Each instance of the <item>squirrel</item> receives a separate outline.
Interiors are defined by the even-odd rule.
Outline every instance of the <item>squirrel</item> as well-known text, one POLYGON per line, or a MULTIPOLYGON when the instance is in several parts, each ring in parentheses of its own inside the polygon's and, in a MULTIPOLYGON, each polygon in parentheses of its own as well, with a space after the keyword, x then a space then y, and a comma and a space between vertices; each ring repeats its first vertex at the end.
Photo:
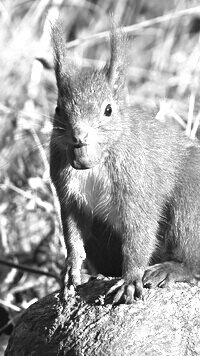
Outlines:
POLYGON ((63 230, 67 251, 66 265, 63 274, 63 282, 66 290, 81 284, 81 269, 85 258, 96 273, 105 276, 120 277, 107 293, 113 296, 113 302, 133 303, 135 299, 142 298, 144 286, 163 287, 179 281, 193 282, 198 280, 200 268, 200 149, 196 143, 188 143, 188 139, 179 131, 162 123, 150 113, 137 106, 128 105, 125 98, 127 60, 126 55, 128 43, 125 35, 120 29, 112 28, 110 36, 110 60, 101 70, 92 68, 80 69, 68 63, 64 36, 61 27, 57 25, 52 30, 55 70, 58 92, 58 97, 50 145, 50 175, 57 192, 60 204, 63 230), (159 261, 158 255, 166 256, 159 261))

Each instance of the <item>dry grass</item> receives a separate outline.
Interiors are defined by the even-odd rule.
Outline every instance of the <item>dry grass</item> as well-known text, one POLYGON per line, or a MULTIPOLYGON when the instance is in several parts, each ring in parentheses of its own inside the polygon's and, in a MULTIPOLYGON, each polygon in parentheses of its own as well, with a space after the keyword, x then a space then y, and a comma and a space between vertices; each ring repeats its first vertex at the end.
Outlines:
MULTIPOLYGON (((199 107, 200 49, 199 35, 200 21, 200 8, 197 1, 172 1, 148 0, 100 1, 74 0, 58 1, 42 0, 32 1, 5 0, 0 2, 0 46, 1 50, 0 71, 1 90, 0 95, 0 121, 1 125, 0 140, 0 258, 12 260, 16 262, 48 271, 58 275, 64 259, 63 243, 60 232, 56 198, 49 181, 48 146, 56 97, 55 79, 52 71, 45 69, 36 57, 44 58, 46 63, 52 63, 50 45, 50 24, 59 17, 65 24, 66 38, 68 39, 69 55, 82 65, 102 65, 108 57, 108 45, 105 32, 109 29, 109 12, 122 25, 129 34, 130 41, 128 81, 128 100, 148 107, 156 111, 159 119, 178 125, 193 139, 198 135, 198 127, 200 115, 199 107)), ((0 305, 6 305, 9 311, 14 309, 14 315, 32 302, 57 288, 58 284, 54 278, 18 271, 2 265, 0 275, 1 288, 0 293, 0 305)))

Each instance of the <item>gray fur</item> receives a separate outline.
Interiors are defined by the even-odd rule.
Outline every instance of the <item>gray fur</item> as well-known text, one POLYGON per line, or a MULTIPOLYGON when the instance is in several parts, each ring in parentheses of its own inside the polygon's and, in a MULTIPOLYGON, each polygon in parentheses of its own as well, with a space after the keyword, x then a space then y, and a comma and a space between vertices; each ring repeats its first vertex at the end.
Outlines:
POLYGON ((111 276, 121 276, 124 282, 116 286, 115 302, 123 299, 129 304, 134 298, 142 296, 142 283, 150 285, 164 285, 170 282, 190 280, 199 275, 200 259, 199 219, 200 207, 200 150, 196 144, 188 145, 186 138, 179 132, 160 123, 149 113, 140 108, 127 105, 116 93, 121 96, 125 79, 126 63, 123 46, 126 41, 121 33, 113 28, 111 36, 111 58, 109 66, 99 71, 93 69, 70 71, 70 68, 64 70, 66 63, 64 40, 57 29, 53 31, 53 38, 55 57, 55 70, 58 87, 58 101, 59 113, 55 115, 51 144, 51 177, 56 189, 60 202, 64 236, 68 253, 68 257, 64 275, 68 288, 71 284, 75 286, 81 282, 81 265, 85 254, 96 272, 111 276), (158 264, 152 268, 148 267, 154 261, 160 261, 162 255, 164 262, 168 257, 172 262, 158 264), (105 114, 111 105, 112 114, 105 114), (149 271, 143 275, 147 266, 149 271))

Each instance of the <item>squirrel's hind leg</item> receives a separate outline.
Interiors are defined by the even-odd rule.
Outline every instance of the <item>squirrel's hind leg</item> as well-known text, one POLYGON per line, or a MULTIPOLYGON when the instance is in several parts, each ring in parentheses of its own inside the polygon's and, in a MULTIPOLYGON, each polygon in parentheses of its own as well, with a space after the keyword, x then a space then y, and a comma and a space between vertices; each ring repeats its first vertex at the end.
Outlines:
POLYGON ((166 233, 165 240, 166 247, 169 242, 171 244, 169 261, 149 266, 146 270, 143 277, 143 283, 145 286, 154 287, 158 286, 160 287, 169 286, 176 282, 187 282, 196 283, 200 278, 200 148, 194 145, 188 148, 188 155, 189 157, 183 169, 181 179, 175 189, 171 205, 170 212, 169 231, 166 233))
POLYGON ((149 288, 162 287, 171 287, 176 282, 188 282, 193 284, 197 284, 197 280, 190 269, 183 263, 172 261, 167 261, 169 262, 165 262, 153 265, 148 267, 145 272, 143 278, 143 282, 144 286, 149 288))

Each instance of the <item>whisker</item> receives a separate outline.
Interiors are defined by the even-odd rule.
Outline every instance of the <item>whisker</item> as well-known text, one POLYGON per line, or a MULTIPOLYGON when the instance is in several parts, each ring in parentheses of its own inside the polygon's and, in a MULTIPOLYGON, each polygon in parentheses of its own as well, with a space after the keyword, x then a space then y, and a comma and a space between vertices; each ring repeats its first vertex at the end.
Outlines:
POLYGON ((31 118, 35 117, 33 118, 38 119, 39 116, 39 118, 41 117, 49 119, 53 119, 53 117, 49 115, 43 114, 45 113, 31 112, 32 113, 28 112, 24 111, 25 110, 20 110, 19 113, 31 118))
POLYGON ((54 129, 55 130, 59 130, 66 131, 66 129, 58 126, 54 126, 53 130, 54 129))

